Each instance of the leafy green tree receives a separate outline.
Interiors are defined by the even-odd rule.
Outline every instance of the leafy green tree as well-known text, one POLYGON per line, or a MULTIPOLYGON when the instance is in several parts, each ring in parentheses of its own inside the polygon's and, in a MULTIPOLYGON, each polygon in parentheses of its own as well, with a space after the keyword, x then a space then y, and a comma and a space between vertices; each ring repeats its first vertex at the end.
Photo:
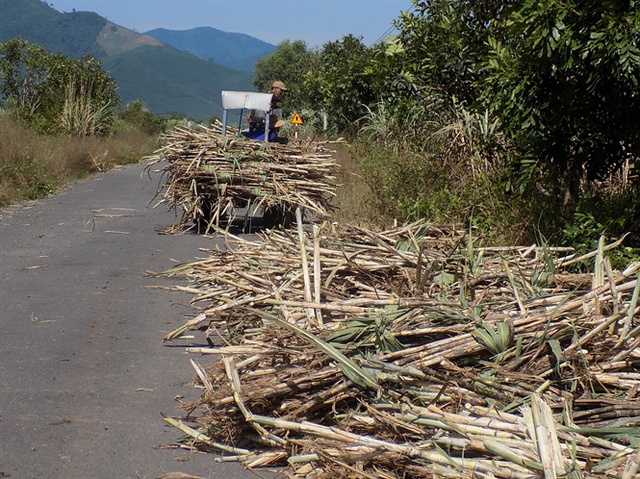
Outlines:
POLYGON ((316 69, 318 53, 308 48, 305 42, 300 40, 291 42, 286 40, 279 44, 276 50, 266 57, 256 62, 256 71, 253 83, 260 91, 268 92, 273 82, 277 80, 284 82, 288 90, 284 99, 283 109, 286 115, 309 106, 309 93, 304 87, 304 80, 310 72, 316 69))
POLYGON ((487 108, 478 101, 482 87, 483 62, 487 49, 487 41, 489 37, 503 38, 505 20, 516 0, 413 0, 414 7, 412 11, 403 12, 395 22, 398 32, 397 36, 373 47, 375 53, 372 68, 375 72, 374 78, 380 79, 384 82, 376 87, 380 100, 385 102, 385 109, 390 112, 396 129, 403 142, 418 150, 433 149, 434 143, 428 140, 441 130, 457 129, 463 118, 484 117, 487 108))
POLYGON ((61 54, 53 54, 45 49, 21 39, 12 39, 0 45, 0 90, 5 98, 12 104, 18 117, 39 130, 47 132, 56 132, 62 123, 68 124, 68 116, 70 112, 78 112, 78 101, 82 105, 80 109, 94 118, 100 116, 101 126, 90 131, 104 133, 112 117, 110 110, 120 102, 115 81, 93 57, 87 56, 79 60, 72 60, 61 54))
POLYGON ((556 181, 567 205, 579 196, 582 180, 600 180, 631 157, 637 158, 640 151, 640 95, 640 11, 637 0, 572 0, 563 2, 532 0, 414 0, 414 12, 402 14, 397 23, 406 66, 422 95, 414 98, 422 102, 425 92, 440 96, 446 106, 460 106, 478 115, 486 111, 499 120, 507 141, 515 148, 511 150, 513 180, 556 181), (537 165, 546 176, 541 177, 530 170, 537 165))
POLYGON ((578 198, 582 179, 595 180, 603 178, 628 159, 640 157, 640 10, 636 1, 610 0, 578 0, 564 2, 524 0, 512 11, 506 24, 508 34, 500 38, 490 37, 481 84, 484 89, 481 100, 502 119, 504 130, 521 152, 523 159, 538 159, 552 176, 558 178, 566 206, 578 198))
MULTIPOLYGON (((357 122, 368 112, 368 106, 383 98, 393 99, 391 84, 388 80, 390 72, 396 68, 386 45, 371 49, 366 47, 359 38, 349 35, 338 41, 326 43, 320 50, 309 50, 304 42, 300 41, 293 42, 285 41, 269 56, 257 62, 254 83, 260 90, 267 92, 275 78, 284 81, 288 89, 284 102, 286 112, 301 111, 327 115, 329 128, 336 133, 357 129, 357 122), (377 56, 388 61, 376 63, 373 59, 377 56)), ((410 81, 405 81, 402 88, 406 88, 410 81)), ((403 71, 399 78, 408 72, 403 71)))
POLYGON ((308 91, 313 92, 312 103, 316 109, 324 111, 328 115, 331 129, 337 132, 355 129, 357 122, 367 111, 366 106, 376 102, 376 87, 372 74, 371 66, 373 55, 371 50, 362 43, 361 39, 348 34, 340 40, 326 43, 320 52, 317 70, 306 76, 305 87, 308 91))
POLYGON ((368 49, 357 37, 349 35, 338 41, 326 43, 320 50, 309 50, 303 41, 284 42, 269 56, 257 62, 254 83, 261 91, 268 91, 274 79, 282 79, 289 89, 284 101, 286 113, 297 111, 305 113, 305 122, 312 120, 317 127, 322 127, 324 122, 320 117, 327 116, 330 128, 337 133, 347 129, 356 130, 358 120, 365 115, 374 101, 398 102, 400 90, 405 93, 414 87, 411 74, 402 66, 401 45, 393 42, 380 44, 368 49))
POLYGON ((419 89, 428 90, 430 95, 436 93, 447 99, 451 105, 455 101, 460 104, 469 106, 474 104, 478 96, 478 81, 482 74, 482 60, 486 53, 486 44, 489 37, 502 38, 505 20, 511 9, 520 0, 413 0, 414 9, 401 14, 396 24, 399 31, 398 42, 405 54, 405 69, 412 75, 419 89))
POLYGON ((34 116, 39 106, 39 99, 45 88, 46 82, 56 58, 49 52, 36 45, 21 39, 14 39, 0 45, 0 89, 5 99, 13 105, 18 116, 27 121, 34 116))

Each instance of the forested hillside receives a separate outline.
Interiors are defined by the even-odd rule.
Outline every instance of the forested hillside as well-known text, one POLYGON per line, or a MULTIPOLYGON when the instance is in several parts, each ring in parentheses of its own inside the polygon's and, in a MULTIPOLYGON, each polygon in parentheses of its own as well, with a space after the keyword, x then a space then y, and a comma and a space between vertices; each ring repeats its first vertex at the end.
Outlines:
POLYGON ((12 38, 23 37, 31 42, 45 47, 55 53, 60 52, 72 58, 77 58, 88 54, 98 58, 103 56, 104 52, 96 40, 100 32, 108 21, 102 17, 92 12, 83 12, 61 13, 52 8, 45 2, 38 0, 0 0, 0 43, 12 38))
POLYGON ((105 67, 116 79, 124 104, 129 103, 138 98, 143 98, 147 107, 158 114, 187 114, 194 119, 207 120, 213 116, 221 117, 222 112, 220 92, 225 89, 240 90, 252 90, 251 74, 231 69, 204 59, 196 58, 189 54, 165 45, 159 46, 143 46, 130 51, 108 56, 103 61, 105 67), (146 87, 145 92, 140 91, 146 87))
POLYGON ((178 49, 235 69, 245 71, 253 71, 255 67, 255 62, 271 53, 277 48, 273 45, 245 34, 224 32, 210 27, 201 27, 180 31, 158 28, 144 33, 178 49))
MULTIPOLYGON (((221 114, 220 91, 224 89, 252 89, 252 72, 236 70, 199 56, 194 55, 164 44, 160 41, 117 25, 94 13, 76 11, 62 14, 40 0, 0 0, 0 42, 5 42, 13 38, 22 38, 49 50, 76 59, 89 55, 99 59, 116 81, 124 105, 140 98, 155 114, 176 114, 204 121, 221 114)), ((243 45, 244 52, 241 60, 245 65, 261 55, 267 47, 257 39, 243 45)))

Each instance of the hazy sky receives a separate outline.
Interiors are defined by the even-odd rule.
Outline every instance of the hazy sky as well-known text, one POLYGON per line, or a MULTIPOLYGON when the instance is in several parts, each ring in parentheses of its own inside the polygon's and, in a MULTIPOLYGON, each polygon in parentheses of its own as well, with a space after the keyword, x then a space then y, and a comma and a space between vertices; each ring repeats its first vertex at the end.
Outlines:
POLYGON ((304 40, 309 47, 320 46, 326 42, 338 40, 348 33, 363 38, 364 43, 369 46, 394 31, 391 22, 399 17, 400 12, 413 9, 412 0, 193 0, 47 0, 55 9, 62 12, 81 11, 93 11, 117 24, 141 32, 157 28, 180 30, 208 26, 227 32, 244 33, 275 45, 285 40, 304 40))

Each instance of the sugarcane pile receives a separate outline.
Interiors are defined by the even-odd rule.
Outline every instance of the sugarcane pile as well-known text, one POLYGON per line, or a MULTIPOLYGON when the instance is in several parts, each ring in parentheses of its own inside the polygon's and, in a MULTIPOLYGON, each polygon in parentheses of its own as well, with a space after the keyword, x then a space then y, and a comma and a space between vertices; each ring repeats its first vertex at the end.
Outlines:
POLYGON ((245 216, 259 211, 268 212, 272 226, 290 220, 299 207, 319 220, 326 217, 331 209, 331 201, 335 194, 334 174, 336 164, 328 150, 320 145, 307 143, 285 144, 257 142, 235 135, 221 136, 219 125, 212 128, 198 126, 194 128, 176 128, 161 137, 161 147, 149 158, 148 169, 162 162, 162 186, 158 192, 160 204, 165 203, 169 209, 181 211, 181 219, 170 231, 178 231, 188 225, 195 225, 203 232, 207 232, 224 222, 229 225, 234 219, 238 211, 243 211, 245 216))
POLYGON ((304 225, 298 216, 297 229, 268 231, 256 242, 228 235, 228 249, 207 251, 208 257, 157 274, 187 280, 189 285, 174 287, 193 293, 194 318, 165 336, 166 341, 184 338, 193 331, 203 331, 209 346, 187 347, 187 351, 216 359, 206 367, 192 360, 202 394, 198 401, 182 405, 189 413, 189 420, 165 419, 191 437, 191 446, 214 452, 221 461, 240 461, 248 467, 285 466, 288 477, 463 478, 637 477, 640 460, 640 309, 638 305, 640 264, 634 263, 621 272, 611 268, 606 252, 620 244, 600 245, 597 251, 579 258, 566 248, 536 246, 500 248, 476 247, 472 235, 455 227, 419 222, 382 232, 340 224, 304 225), (593 273, 576 273, 568 269, 589 259, 595 264, 593 273))

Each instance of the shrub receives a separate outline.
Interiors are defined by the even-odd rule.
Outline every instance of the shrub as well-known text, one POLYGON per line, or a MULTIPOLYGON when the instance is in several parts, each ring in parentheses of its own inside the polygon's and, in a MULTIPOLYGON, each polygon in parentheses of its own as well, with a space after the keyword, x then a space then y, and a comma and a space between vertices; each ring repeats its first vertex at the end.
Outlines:
POLYGON ((4 43, 0 43, 0 91, 13 107, 13 113, 27 125, 39 132, 48 133, 64 132, 74 134, 108 134, 111 118, 111 110, 120 100, 115 82, 102 67, 99 61, 89 56, 79 60, 72 60, 61 54, 54 54, 43 48, 22 39, 12 39, 4 43))
POLYGON ((137 132, 120 132, 108 137, 71 137, 64 135, 42 135, 6 114, 0 114, 0 207, 21 201, 41 198, 53 193, 61 186, 70 181, 85 177, 92 173, 109 170, 115 166, 138 162, 145 156, 151 154, 157 145, 156 137, 137 132))
POLYGON ((163 117, 155 115, 146 108, 142 100, 138 99, 126 106, 126 108, 117 113, 118 118, 121 122, 121 129, 127 129, 127 127, 131 127, 141 132, 151 135, 156 135, 164 131, 167 127, 167 119, 163 117))

